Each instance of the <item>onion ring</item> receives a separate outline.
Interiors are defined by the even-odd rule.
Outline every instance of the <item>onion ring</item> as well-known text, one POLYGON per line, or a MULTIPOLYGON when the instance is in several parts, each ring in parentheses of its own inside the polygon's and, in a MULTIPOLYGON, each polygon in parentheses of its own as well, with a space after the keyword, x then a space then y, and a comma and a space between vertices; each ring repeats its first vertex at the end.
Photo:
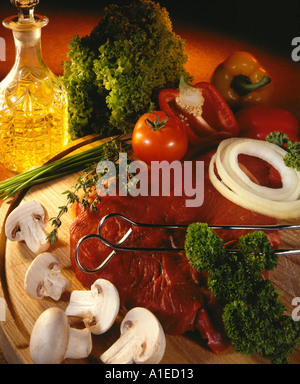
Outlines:
POLYGON ((264 215, 283 219, 287 219, 300 217, 300 173, 294 169, 290 168, 285 165, 283 160, 286 154, 286 151, 274 144, 258 140, 245 138, 233 138, 222 141, 219 146, 216 153, 212 158, 209 167, 209 176, 212 183, 217 190, 225 197, 231 201, 245 208, 264 215), (282 187, 275 189, 259 185, 253 182, 239 166, 238 159, 239 154, 251 155, 266 161, 270 164, 279 172, 282 182, 282 187), (218 177, 215 172, 215 167, 218 175, 218 177))

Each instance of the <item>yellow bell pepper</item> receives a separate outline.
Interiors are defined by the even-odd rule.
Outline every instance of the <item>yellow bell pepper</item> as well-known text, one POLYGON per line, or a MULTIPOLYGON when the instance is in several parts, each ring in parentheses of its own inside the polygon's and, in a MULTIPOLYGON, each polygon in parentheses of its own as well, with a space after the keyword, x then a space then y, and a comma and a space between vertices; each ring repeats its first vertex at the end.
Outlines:
POLYGON ((254 105, 265 104, 270 101, 272 94, 272 88, 271 79, 266 71, 252 54, 246 52, 236 51, 218 66, 213 74, 211 81, 213 85, 217 88, 227 103, 232 107, 245 107, 254 105))

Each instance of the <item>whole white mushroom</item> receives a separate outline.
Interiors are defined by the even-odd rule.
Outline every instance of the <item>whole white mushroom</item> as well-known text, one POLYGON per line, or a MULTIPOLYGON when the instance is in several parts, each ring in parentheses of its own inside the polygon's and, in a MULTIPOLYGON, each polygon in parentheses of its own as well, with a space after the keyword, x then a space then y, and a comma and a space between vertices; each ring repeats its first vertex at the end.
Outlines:
POLYGON ((92 349, 92 339, 90 330, 86 328, 84 329, 75 329, 70 327, 67 316, 63 310, 57 307, 51 307, 44 311, 37 320, 32 331, 30 341, 30 352, 32 360, 36 364, 60 364, 63 360, 68 358, 77 359, 88 357, 92 349))

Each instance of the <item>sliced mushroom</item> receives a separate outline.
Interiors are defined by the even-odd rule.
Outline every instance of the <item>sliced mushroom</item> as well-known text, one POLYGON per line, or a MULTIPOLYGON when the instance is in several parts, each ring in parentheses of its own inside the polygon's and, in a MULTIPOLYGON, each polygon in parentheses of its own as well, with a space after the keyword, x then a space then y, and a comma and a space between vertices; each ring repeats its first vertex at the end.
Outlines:
POLYGON ((34 299, 41 299, 46 296, 46 297, 50 297, 55 300, 59 300, 63 292, 70 288, 71 284, 68 279, 62 276, 60 269, 60 263, 58 258, 54 255, 50 253, 40 253, 33 261, 27 271, 25 276, 24 285, 25 290, 30 297, 34 299))
POLYGON ((134 363, 139 364, 156 364, 160 362, 165 352, 166 342, 165 335, 161 325, 157 318, 148 310, 140 307, 136 307, 129 311, 121 323, 121 337, 105 352, 99 358, 106 364, 130 364, 134 363))
POLYGON ((12 241, 25 241, 25 242, 31 251, 37 254, 46 251, 50 245, 45 232, 45 228, 47 224, 48 218, 47 212, 41 204, 36 201, 30 201, 20 205, 11 212, 7 218, 5 225, 5 233, 8 239, 12 241))
POLYGON ((90 328, 91 332, 94 334, 101 334, 107 331, 113 324, 118 314, 120 306, 120 301, 119 294, 115 286, 107 280, 103 279, 98 279, 93 284, 90 291, 73 291, 71 294, 70 301, 66 311, 67 316, 73 316, 82 318, 86 327, 90 328))
POLYGON ((69 358, 76 359, 88 357, 92 349, 92 339, 90 330, 86 328, 81 330, 72 328, 69 325, 68 319, 64 311, 57 307, 51 307, 43 312, 37 320, 33 328, 30 340, 30 352, 32 360, 36 364, 59 364, 65 359, 69 358))

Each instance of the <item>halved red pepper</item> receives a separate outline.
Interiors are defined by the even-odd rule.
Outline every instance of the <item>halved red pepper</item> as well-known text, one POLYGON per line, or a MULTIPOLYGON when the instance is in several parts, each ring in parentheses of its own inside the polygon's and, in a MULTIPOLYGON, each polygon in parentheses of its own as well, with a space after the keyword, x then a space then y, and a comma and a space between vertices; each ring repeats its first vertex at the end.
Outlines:
POLYGON ((160 92, 159 97, 159 103, 161 110, 165 110, 169 114, 173 115, 180 120, 186 131, 190 144, 199 148, 199 149, 208 148, 218 144, 221 140, 232 137, 237 136, 239 132, 238 124, 234 115, 230 108, 218 91, 210 82, 198 82, 193 88, 200 90, 204 99, 201 116, 197 115, 194 110, 194 105, 187 109, 180 106, 176 100, 180 95, 182 88, 178 89, 165 89, 160 92))

